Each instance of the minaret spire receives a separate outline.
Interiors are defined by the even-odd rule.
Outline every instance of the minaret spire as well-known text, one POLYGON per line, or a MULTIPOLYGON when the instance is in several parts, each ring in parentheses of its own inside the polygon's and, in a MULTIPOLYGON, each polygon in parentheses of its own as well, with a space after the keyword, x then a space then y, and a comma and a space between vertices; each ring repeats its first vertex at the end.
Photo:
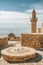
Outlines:
POLYGON ((36 17, 36 13, 35 8, 33 8, 32 15, 32 19, 35 19, 36 17))

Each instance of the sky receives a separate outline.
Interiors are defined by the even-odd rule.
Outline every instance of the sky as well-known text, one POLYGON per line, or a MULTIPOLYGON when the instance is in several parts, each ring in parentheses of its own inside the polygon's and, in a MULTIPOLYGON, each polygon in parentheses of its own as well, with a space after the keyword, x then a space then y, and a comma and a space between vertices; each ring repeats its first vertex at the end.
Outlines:
POLYGON ((26 10, 33 8, 33 6, 37 8, 38 9, 43 9, 43 0, 0 0, 0 10, 12 11, 23 12, 26 10))
POLYGON ((37 28, 40 27, 41 27, 41 25, 43 22, 43 0, 0 0, 0 32, 1 30, 0 34, 2 34, 2 31, 5 35, 6 34, 10 32, 13 32, 18 35, 18 34, 23 33, 27 33, 31 32, 31 24, 30 19, 32 16, 32 12, 33 8, 35 8, 37 19, 38 17, 37 24, 37 28))

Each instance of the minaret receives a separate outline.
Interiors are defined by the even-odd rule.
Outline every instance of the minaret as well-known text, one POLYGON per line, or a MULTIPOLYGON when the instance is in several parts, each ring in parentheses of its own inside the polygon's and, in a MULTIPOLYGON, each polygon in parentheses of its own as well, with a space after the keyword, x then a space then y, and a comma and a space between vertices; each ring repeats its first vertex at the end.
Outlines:
POLYGON ((43 33, 43 22, 42 24, 41 33, 43 33))
POLYGON ((35 9, 33 9, 31 21, 31 31, 32 33, 36 33, 36 25, 37 21, 35 9))

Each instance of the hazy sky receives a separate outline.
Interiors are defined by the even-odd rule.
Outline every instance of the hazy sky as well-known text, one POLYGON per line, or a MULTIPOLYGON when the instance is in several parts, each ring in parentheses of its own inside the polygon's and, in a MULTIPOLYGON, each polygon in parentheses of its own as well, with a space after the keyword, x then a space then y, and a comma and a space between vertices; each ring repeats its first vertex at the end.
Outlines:
POLYGON ((0 29, 1 33, 4 31, 6 31, 6 33, 10 32, 14 32, 15 34, 18 33, 16 34, 21 33, 25 33, 23 32, 29 33, 31 29, 30 30, 31 26, 30 19, 32 15, 33 6, 35 8, 37 15, 38 20, 37 23, 37 27, 41 27, 41 25, 43 22, 43 0, 0 0, 0 29), (15 28, 16 28, 16 29, 15 30, 15 28))

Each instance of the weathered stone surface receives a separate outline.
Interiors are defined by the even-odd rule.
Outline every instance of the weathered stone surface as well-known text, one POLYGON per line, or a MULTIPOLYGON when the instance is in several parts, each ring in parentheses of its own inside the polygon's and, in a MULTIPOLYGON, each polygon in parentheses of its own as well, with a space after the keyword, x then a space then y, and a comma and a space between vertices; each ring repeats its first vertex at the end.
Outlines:
POLYGON ((2 36, 4 37, 0 37, 0 47, 4 47, 8 45, 8 37, 2 36))
POLYGON ((7 48, 1 51, 1 53, 3 57, 6 61, 14 61, 12 62, 18 61, 22 61, 31 59, 35 57, 36 57, 36 50, 32 48, 26 47, 11 47, 7 48))
POLYGON ((37 53, 35 58, 33 59, 22 62, 18 63, 19 62, 13 62, 15 63, 11 62, 10 63, 5 61, 1 55, 0 61, 0 65, 43 65, 43 49, 41 50, 36 50, 36 54, 37 53))
POLYGON ((35 57, 37 55, 33 54, 33 55, 28 56, 30 55, 26 56, 18 57, 12 56, 14 57, 3 55, 4 60, 9 61, 15 62, 16 61, 22 61, 31 59, 35 57))
POLYGON ((38 49, 43 48, 43 34, 21 34, 21 45, 23 46, 32 47, 36 49, 38 49))
POLYGON ((36 32, 41 33, 41 28, 38 28, 38 31, 36 32))

